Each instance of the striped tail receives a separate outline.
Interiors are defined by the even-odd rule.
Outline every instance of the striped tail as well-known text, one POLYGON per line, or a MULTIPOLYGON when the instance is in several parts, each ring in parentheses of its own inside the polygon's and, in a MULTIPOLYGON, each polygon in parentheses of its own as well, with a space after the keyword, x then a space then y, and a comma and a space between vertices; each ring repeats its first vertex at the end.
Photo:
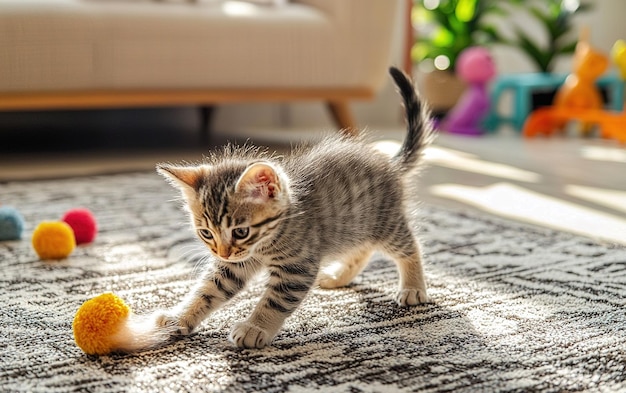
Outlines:
POLYGON ((407 134, 400 150, 394 158, 400 165, 402 169, 407 171, 413 169, 420 160, 424 150, 431 142, 434 138, 434 133, 430 117, 430 113, 426 104, 420 99, 410 78, 403 72, 397 68, 391 67, 389 71, 403 99, 404 103, 407 126, 407 134))

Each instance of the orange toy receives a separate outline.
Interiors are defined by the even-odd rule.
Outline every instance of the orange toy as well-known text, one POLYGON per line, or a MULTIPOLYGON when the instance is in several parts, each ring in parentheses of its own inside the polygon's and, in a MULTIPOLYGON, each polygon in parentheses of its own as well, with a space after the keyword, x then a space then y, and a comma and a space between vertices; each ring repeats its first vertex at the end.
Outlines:
POLYGON ((574 59, 573 71, 566 79, 564 83, 558 90, 554 100, 554 106, 558 108, 565 108, 574 110, 583 109, 601 109, 603 106, 602 96, 595 82, 608 68, 609 61, 607 56, 593 49, 589 43, 588 38, 588 30, 585 28, 576 47, 574 59))
POLYGON ((535 110, 528 118, 524 125, 523 134, 527 137, 531 137, 542 134, 548 135, 562 128, 563 124, 569 121, 575 120, 585 124, 595 124, 599 126, 601 136, 605 138, 610 138, 615 139, 622 143, 626 144, 626 115, 622 113, 608 111, 595 109, 588 109, 573 111, 568 108, 545 107, 535 110))
POLYGON ((602 137, 615 139, 626 144, 626 114, 622 112, 615 112, 604 110, 601 94, 595 82, 607 69, 609 61, 607 56, 593 49, 589 43, 587 30, 585 29, 576 48, 573 73, 568 76, 565 82, 557 92, 553 106, 537 109, 529 116, 524 125, 523 136, 531 137, 541 134, 549 135, 561 131, 569 121, 576 121, 580 123, 584 131, 588 130, 595 125, 599 126, 602 137))

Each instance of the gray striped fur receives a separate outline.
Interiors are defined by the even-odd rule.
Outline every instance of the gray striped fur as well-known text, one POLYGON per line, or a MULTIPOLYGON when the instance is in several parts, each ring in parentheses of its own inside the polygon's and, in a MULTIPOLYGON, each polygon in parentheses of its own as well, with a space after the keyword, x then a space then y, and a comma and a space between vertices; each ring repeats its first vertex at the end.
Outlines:
POLYGON ((250 278, 263 270, 269 273, 265 293, 248 319, 234 326, 230 338, 239 347, 261 348, 271 343, 284 321, 298 307, 315 283, 325 288, 345 287, 364 268, 374 250, 382 250, 392 257, 398 266, 400 281, 396 302, 403 307, 429 301, 422 266, 420 247, 408 219, 407 204, 406 175, 417 166, 421 153, 432 137, 426 107, 419 99, 410 80, 394 67, 390 72, 399 88, 406 110, 407 136, 397 157, 391 158, 375 150, 360 138, 332 136, 311 147, 298 148, 288 157, 275 157, 249 146, 240 147, 230 146, 206 159, 204 163, 192 166, 159 165, 158 169, 168 180, 181 189, 194 226, 199 236, 216 257, 214 269, 205 273, 187 297, 174 309, 162 313, 159 320, 160 325, 175 326, 180 334, 189 334, 213 311, 238 293, 250 278))

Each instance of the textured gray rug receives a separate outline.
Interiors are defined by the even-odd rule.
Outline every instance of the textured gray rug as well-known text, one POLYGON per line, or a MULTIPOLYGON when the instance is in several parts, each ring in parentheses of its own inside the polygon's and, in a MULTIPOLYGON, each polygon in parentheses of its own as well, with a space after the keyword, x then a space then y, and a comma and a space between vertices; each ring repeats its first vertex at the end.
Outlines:
POLYGON ((0 184, 0 203, 17 207, 26 218, 25 240, 0 243, 0 349, 0 386, 2 391, 60 392, 71 391, 251 391, 258 392, 295 391, 371 392, 386 391, 622 391, 626 390, 626 249, 564 234, 466 213, 423 207, 423 238, 427 259, 427 274, 434 305, 401 310, 392 302, 397 273, 391 263, 378 256, 350 288, 329 291, 315 290, 279 334, 272 347, 260 351, 238 350, 226 342, 230 326, 250 311, 261 289, 257 284, 207 321, 197 334, 163 348, 134 356, 87 357, 73 343, 71 324, 74 313, 84 300, 108 290, 120 295, 139 313, 174 304, 184 295, 202 263, 197 254, 198 246, 175 199, 176 193, 157 174, 146 173, 50 181, 0 184), (89 207, 97 216, 101 230, 95 244, 78 248, 66 261, 41 262, 30 247, 29 234, 39 221, 58 219, 65 210, 79 206, 89 207))

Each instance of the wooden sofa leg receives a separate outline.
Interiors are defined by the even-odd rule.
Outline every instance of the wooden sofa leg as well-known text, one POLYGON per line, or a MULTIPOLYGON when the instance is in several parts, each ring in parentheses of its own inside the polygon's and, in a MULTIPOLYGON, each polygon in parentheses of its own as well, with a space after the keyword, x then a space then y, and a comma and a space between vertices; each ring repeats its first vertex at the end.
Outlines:
POLYGON ((341 130, 341 131, 347 135, 354 135, 358 134, 358 129, 355 120, 349 107, 348 102, 344 101, 331 101, 327 103, 327 105, 330 111, 334 121, 341 130))
POLYGON ((206 136, 210 132, 211 128, 211 123, 215 110, 215 106, 209 105, 204 105, 200 107, 201 124, 200 124, 202 136, 206 136))

